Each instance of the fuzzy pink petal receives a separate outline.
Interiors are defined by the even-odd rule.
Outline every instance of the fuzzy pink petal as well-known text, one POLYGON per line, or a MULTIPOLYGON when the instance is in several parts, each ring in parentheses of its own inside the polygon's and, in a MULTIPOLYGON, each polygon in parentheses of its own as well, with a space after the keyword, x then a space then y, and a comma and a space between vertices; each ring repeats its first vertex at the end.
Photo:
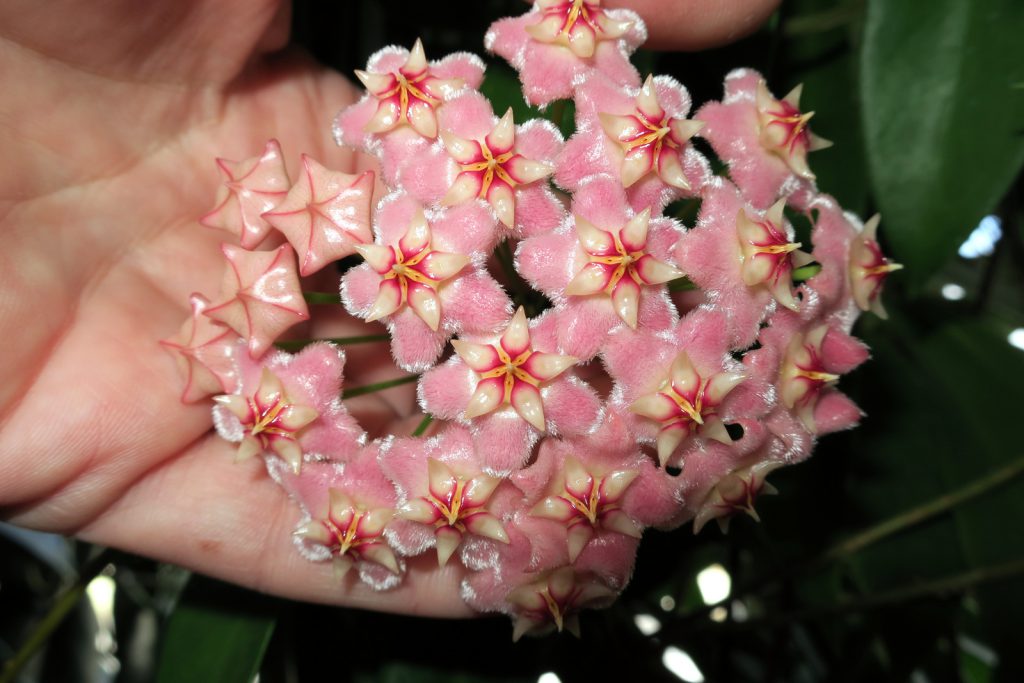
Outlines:
POLYGON ((516 195, 515 217, 516 229, 517 234, 526 237, 547 233, 556 228, 565 220, 566 212, 562 202, 558 199, 545 182, 538 182, 517 188, 516 195))
POLYGON ((473 421, 473 436, 476 447, 483 457, 485 472, 495 476, 504 476, 523 465, 539 433, 511 407, 507 406, 473 421))
POLYGON ((448 333, 441 329, 434 331, 409 307, 405 307, 390 319, 389 326, 392 337, 392 350, 396 363, 402 368, 411 372, 421 372, 434 364, 440 356, 448 337, 448 333))
POLYGON ((446 103, 440 111, 440 124, 443 130, 449 131, 459 138, 466 140, 475 140, 484 138, 491 131, 495 124, 495 117, 489 100, 477 91, 467 90, 456 98, 446 103))
POLYGON ((432 223, 435 248, 453 253, 468 254, 475 252, 490 252, 495 246, 500 234, 494 216, 485 202, 479 200, 446 209, 432 223))
POLYGON ((465 272, 456 279, 442 286, 440 292, 445 319, 452 327, 478 334, 492 333, 498 331, 508 319, 512 312, 512 304, 503 288, 484 270, 465 272))
POLYGON ((484 77, 485 66, 482 60, 475 54, 464 52, 455 52, 447 55, 443 58, 435 62, 431 66, 432 73, 439 78, 445 79, 460 78, 468 89, 478 89, 484 77))
POLYGON ((590 386, 574 377, 559 377, 543 388, 542 393, 544 397, 545 415, 553 431, 563 435, 575 435, 582 434, 593 428, 600 414, 601 402, 599 398, 590 386))
POLYGON ((575 263, 575 256, 578 249, 578 240, 574 230, 541 234, 520 242, 515 256, 516 270, 534 286, 549 296, 561 296, 565 287, 576 274, 573 270, 575 263))
POLYGON ((457 357, 453 357, 447 362, 437 366, 425 373, 419 382, 418 393, 421 404, 425 411, 440 419, 457 420, 462 419, 470 398, 476 388, 478 381, 478 376, 457 357))

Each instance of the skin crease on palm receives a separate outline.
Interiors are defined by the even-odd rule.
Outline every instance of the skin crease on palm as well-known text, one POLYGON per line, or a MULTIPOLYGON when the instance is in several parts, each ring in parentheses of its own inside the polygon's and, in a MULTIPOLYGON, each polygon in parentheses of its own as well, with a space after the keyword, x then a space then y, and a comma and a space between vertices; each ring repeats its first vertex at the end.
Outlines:
MULTIPOLYGON (((280 139, 292 174, 303 151, 332 168, 350 171, 369 163, 334 145, 329 133, 332 116, 359 95, 347 79, 286 48, 290 8, 273 0, 201 0, 142 3, 130 0, 36 2, 9 0, 0 5, 0 145, 5 157, 0 169, 0 325, 4 335, 0 365, 0 517, 17 525, 66 534, 174 563, 253 588, 291 598, 418 614, 461 617, 472 614, 457 595, 461 572, 454 561, 439 571, 432 553, 412 559, 408 576, 397 590, 378 594, 350 578, 338 585, 328 565, 309 563, 295 551, 290 537, 300 512, 255 459, 233 465, 232 446, 211 433, 208 404, 181 405, 181 381, 173 361, 155 342, 176 332, 186 316, 189 292, 218 293, 223 264, 218 247, 223 235, 198 225, 195 218, 209 209, 218 180, 214 157, 243 158, 257 152, 271 135, 280 139)), ((773 10, 778 0, 607 0, 606 5, 635 7, 652 27, 652 44, 660 48, 697 49, 733 40, 755 29, 773 10)), ((410 433, 420 418, 409 386, 346 402, 369 431, 410 433)), ((366 384, 397 373, 381 348, 353 347, 347 351, 346 386, 366 384)), ((359 334, 366 325, 339 317, 307 332, 312 335, 359 334)))

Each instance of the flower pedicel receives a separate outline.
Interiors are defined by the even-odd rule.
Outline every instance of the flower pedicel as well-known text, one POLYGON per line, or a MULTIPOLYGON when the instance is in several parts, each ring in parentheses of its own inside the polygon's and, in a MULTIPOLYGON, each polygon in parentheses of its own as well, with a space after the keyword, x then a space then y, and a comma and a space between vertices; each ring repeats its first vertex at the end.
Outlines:
POLYGON ((224 285, 217 297, 191 296, 192 313, 178 334, 163 342, 184 371, 183 402, 214 399, 214 423, 242 459, 261 454, 271 475, 296 498, 303 517, 294 534, 299 551, 312 561, 332 561, 336 572, 385 591, 401 583, 410 556, 434 553, 440 566, 458 561, 467 569, 461 595, 474 609, 511 615, 515 635, 577 628, 579 609, 608 605, 627 584, 643 529, 726 523, 737 512, 756 518, 756 497, 774 491, 766 476, 809 456, 818 436, 856 425, 861 411, 837 389, 844 375, 866 359, 867 349, 848 333, 862 309, 885 315, 879 297, 885 277, 900 267, 881 254, 876 217, 863 224, 816 188, 809 153, 828 145, 810 131, 798 89, 778 100, 753 70, 729 73, 723 99, 691 112, 688 92, 671 77, 639 75, 627 57, 647 36, 642 20, 631 11, 603 9, 599 0, 537 0, 529 13, 494 23, 484 44, 519 70, 526 99, 537 106, 572 97, 576 105, 575 133, 567 140, 546 120, 515 122, 510 111, 498 117, 478 90, 485 67, 478 57, 462 53, 429 62, 422 45, 384 48, 356 75, 367 88, 363 98, 337 115, 334 133, 338 142, 377 157, 387 195, 374 198, 373 174, 352 175, 327 169, 305 155, 293 185, 276 140, 247 161, 217 161, 225 181, 203 224, 226 231, 224 285), (433 436, 392 435, 371 441, 344 406, 344 350, 322 341, 293 354, 271 348, 283 331, 310 318, 299 280, 352 253, 365 259, 340 281, 341 300, 349 315, 386 325, 397 365, 416 374, 422 412, 440 422, 433 436), (686 227, 662 212, 671 201, 701 199, 697 224, 686 227), (545 295, 552 306, 531 319, 526 315, 526 283, 545 295), (729 170, 720 176, 690 142, 704 138, 729 170), (785 210, 811 219, 810 241, 797 242, 785 210), (495 261, 504 264, 506 288, 490 272, 495 261))

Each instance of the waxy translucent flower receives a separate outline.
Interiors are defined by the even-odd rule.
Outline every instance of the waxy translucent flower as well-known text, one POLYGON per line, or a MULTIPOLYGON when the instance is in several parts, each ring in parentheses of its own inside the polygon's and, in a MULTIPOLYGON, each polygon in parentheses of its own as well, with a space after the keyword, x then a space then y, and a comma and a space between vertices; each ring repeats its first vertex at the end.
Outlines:
POLYGON ((722 421, 716 416, 716 410, 726 395, 744 379, 743 374, 724 372, 702 374, 696 369, 685 351, 680 351, 671 365, 667 377, 655 392, 642 396, 631 404, 631 411, 660 423, 657 439, 657 450, 660 463, 664 465, 675 450, 684 440, 699 431, 700 436, 731 444, 731 439, 722 421))
POLYGON ((600 0, 537 0, 529 12, 521 16, 502 19, 492 24, 485 37, 486 48, 508 60, 519 72, 525 97, 530 104, 543 105, 556 99, 571 97, 574 85, 587 74, 596 71, 617 84, 638 85, 638 76, 627 55, 646 39, 646 29, 640 17, 632 11, 620 9, 606 10, 600 7, 600 0))
POLYGON ((229 392, 234 390, 238 381, 237 372, 234 358, 239 339, 237 333, 225 326, 214 322, 203 314, 211 303, 202 294, 194 293, 190 296, 191 314, 176 336, 160 342, 167 350, 175 355, 179 368, 185 379, 185 384, 181 398, 182 402, 194 402, 218 392, 229 392))
POLYGON ((254 249, 263 241, 271 229, 270 225, 261 215, 271 210, 286 197, 290 184, 283 160, 280 145, 277 140, 270 139, 261 155, 237 162, 218 158, 217 165, 225 179, 218 191, 214 208, 200 219, 201 224, 208 227, 222 229, 235 235, 244 249, 254 249))
POLYGON ((786 199, 780 199, 760 218, 754 218, 744 209, 736 215, 736 228, 743 257, 741 272, 744 283, 752 287, 762 285, 768 289, 779 303, 794 311, 799 309, 799 304, 793 294, 792 283, 792 270, 813 262, 813 257, 799 249, 802 243, 792 242, 785 225, 783 211, 786 199))
POLYGON ((452 342, 458 355, 479 377, 476 389, 465 411, 465 417, 469 419, 490 413, 503 404, 511 404, 519 415, 539 431, 545 431, 544 405, 539 389, 541 384, 554 378, 578 362, 574 357, 532 350, 529 329, 524 309, 520 307, 496 344, 482 344, 458 340, 452 342))
POLYGON ((295 402, 286 392, 281 380, 268 368, 264 368, 257 388, 253 394, 246 396, 235 394, 215 396, 214 400, 236 416, 245 432, 236 455, 236 461, 242 461, 265 451, 273 452, 286 461, 295 473, 300 472, 303 451, 298 442, 298 432, 318 418, 319 413, 315 408, 295 402))
POLYGON ((464 535, 472 534, 508 544, 509 538, 500 520, 485 507, 501 479, 484 474, 468 478, 457 473, 446 464, 433 458, 427 458, 428 478, 428 494, 412 499, 398 509, 398 516, 407 520, 433 526, 434 530, 439 565, 444 566, 463 540, 464 535))
POLYGON ((332 554, 335 573, 338 578, 343 577, 353 565, 359 562, 373 562, 398 575, 401 570, 393 552, 384 539, 383 531, 395 514, 393 509, 368 506, 361 501, 333 487, 329 492, 329 511, 326 517, 312 520, 295 531, 296 535, 327 547, 332 554))
POLYGON ((798 85, 780 100, 775 99, 768 90, 764 80, 760 80, 757 85, 756 98, 761 143, 766 149, 782 158, 797 175, 813 181, 814 177, 807 164, 807 152, 828 148, 832 143, 811 133, 807 125, 814 112, 801 113, 799 106, 799 101, 803 85, 798 85))
POLYGON ((567 286, 564 293, 571 296, 585 296, 604 292, 611 297, 616 314, 633 329, 637 328, 637 315, 642 286, 658 285, 683 276, 682 271, 646 253, 650 209, 645 209, 617 231, 602 230, 579 216, 573 218, 581 247, 588 256, 589 261, 567 286))
POLYGON ((395 244, 389 247, 373 244, 355 246, 356 250, 382 278, 377 298, 366 316, 366 321, 373 321, 393 314, 406 304, 433 330, 437 330, 441 319, 441 303, 437 290, 441 283, 452 278, 470 263, 470 256, 442 252, 432 248, 430 227, 421 209, 414 216, 404 236, 395 244))
POLYGON ((439 78, 432 71, 426 59, 422 43, 418 38, 404 64, 397 69, 384 73, 356 70, 355 74, 373 97, 378 100, 376 112, 363 128, 370 133, 384 133, 404 124, 411 126, 416 132, 427 138, 435 138, 437 134, 437 122, 435 110, 445 99, 466 84, 459 78, 439 78))
POLYGON ((849 270, 853 299, 861 310, 870 310, 882 318, 888 318, 880 299, 883 283, 890 273, 903 268, 902 264, 892 262, 882 254, 877 238, 877 228, 881 217, 877 214, 865 223, 863 230, 850 244, 849 270))
POLYGON ((567 456, 563 462, 562 481, 558 493, 546 497, 532 508, 531 514, 564 523, 568 529, 569 561, 575 561, 584 547, 593 536, 596 529, 604 529, 638 538, 641 534, 641 527, 621 509, 621 497, 640 473, 637 469, 620 469, 600 474, 590 471, 575 457, 567 456))
POLYGON ((593 56, 598 41, 619 39, 634 23, 629 19, 613 19, 600 6, 600 0, 536 0, 536 6, 540 11, 542 18, 538 23, 527 25, 526 30, 536 41, 565 46, 580 58, 589 58, 593 56))
POLYGON ((370 225, 370 205, 374 183, 374 173, 369 171, 356 175, 329 170, 305 154, 302 158, 303 171, 301 177, 275 209, 263 214, 263 218, 286 237, 299 256, 301 275, 307 276, 320 270, 327 264, 354 253, 356 245, 371 242, 373 237, 370 225))
POLYGON ((764 480, 768 474, 784 464, 776 461, 763 461, 735 471, 723 477, 706 497, 693 521, 694 534, 698 533, 709 520, 716 519, 723 533, 727 533, 730 519, 733 515, 739 512, 747 514, 756 521, 761 521, 753 505, 761 494, 776 494, 777 490, 764 480))
POLYGON ((515 227, 515 191, 517 187, 539 181, 553 172, 553 165, 525 158, 515 147, 515 128, 511 107, 484 138, 477 140, 464 140, 450 133, 442 132, 441 136, 449 153, 459 165, 459 172, 454 182, 442 200, 442 205, 454 205, 475 197, 488 200, 502 224, 511 229, 515 227))
POLYGON ((308 308, 303 297, 296 269, 295 253, 290 245, 284 244, 272 251, 250 251, 224 243, 221 249, 228 262, 221 293, 224 300, 204 311, 205 315, 229 326, 247 340, 250 355, 257 359, 268 349, 281 333, 295 324, 309 318, 308 308))
POLYGON ((637 95, 635 109, 631 114, 619 115, 600 112, 599 116, 604 132, 622 148, 621 177, 624 186, 629 187, 650 172, 656 174, 667 184, 683 190, 691 189, 684 173, 680 154, 687 141, 703 127, 703 122, 669 116, 659 103, 652 76, 649 75, 637 95))
POLYGON ((514 608, 513 640, 517 642, 524 634, 539 635, 555 630, 560 632, 564 629, 580 637, 578 613, 581 609, 606 604, 614 598, 616 593, 595 577, 585 574, 579 574, 569 565, 543 574, 531 582, 516 588, 509 593, 507 600, 514 608))
POLYGON ((823 324, 793 338, 786 352, 780 371, 779 383, 782 402, 789 409, 793 409, 810 432, 817 432, 814 417, 814 411, 823 388, 834 385, 839 380, 839 375, 825 371, 822 359, 822 344, 826 335, 829 331, 829 325, 823 324))

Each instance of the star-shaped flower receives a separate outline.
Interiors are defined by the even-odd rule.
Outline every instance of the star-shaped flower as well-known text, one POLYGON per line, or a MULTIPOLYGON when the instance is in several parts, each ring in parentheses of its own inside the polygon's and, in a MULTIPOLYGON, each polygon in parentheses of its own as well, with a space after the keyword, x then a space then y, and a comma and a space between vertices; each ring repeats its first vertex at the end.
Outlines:
POLYGON ((902 264, 892 262, 882 254, 877 238, 877 230, 880 218, 877 214, 865 223, 862 233, 854 239, 850 245, 849 272, 854 301, 861 310, 871 310, 883 319, 888 317, 881 303, 880 296, 885 279, 890 273, 903 268, 902 264))
POLYGON ((273 210, 263 214, 263 218, 286 237, 300 256, 300 274, 304 277, 316 272, 329 263, 355 253, 355 245, 371 242, 373 238, 370 226, 370 205, 374 183, 374 173, 370 171, 355 175, 329 170, 305 154, 302 156, 303 176, 292 186, 284 200, 273 210))
POLYGON ((214 400, 232 413, 240 422, 245 432, 236 455, 236 461, 241 461, 265 451, 272 451, 286 461, 296 474, 300 470, 303 452, 297 441, 297 433, 316 419, 319 414, 315 408, 295 403, 287 394, 281 381, 270 369, 264 367, 257 390, 250 396, 234 394, 216 396, 214 400))
POLYGON ((327 547, 332 554, 336 577, 341 579, 356 562, 372 562, 382 566, 393 574, 400 574, 401 570, 394 554, 383 538, 384 529, 394 516, 394 510, 389 508, 370 507, 339 489, 330 488, 329 493, 329 512, 324 518, 312 520, 295 531, 296 535, 327 547))
POLYGON ((825 323, 792 338, 783 360, 779 376, 780 396, 787 409, 795 409, 799 418, 811 433, 817 432, 814 417, 814 411, 821 393, 826 387, 834 385, 840 376, 826 371, 822 358, 822 344, 830 327, 825 323))
POLYGON ((238 345, 238 334, 226 326, 216 323, 203 314, 210 303, 202 294, 194 293, 190 296, 191 316, 182 326, 178 334, 171 338, 160 342, 168 351, 174 353, 180 369, 185 378, 185 385, 181 398, 182 402, 194 402, 217 392, 229 392, 234 390, 238 380, 233 356, 238 345))
POLYGON ((470 263, 471 259, 467 255, 442 252, 432 249, 430 227, 422 210, 417 210, 404 236, 395 244, 389 247, 375 244, 357 245, 356 250, 382 278, 377 298, 366 317, 366 321, 373 321, 393 314, 406 304, 433 330, 437 331, 441 317, 441 302, 437 290, 441 283, 452 278, 470 263))
POLYGON ((683 171, 681 152, 688 140, 704 126, 703 122, 669 116, 659 102, 654 85, 653 76, 649 75, 636 98, 634 111, 626 115, 599 113, 600 122, 607 135, 618 143, 622 150, 621 176, 624 187, 629 187, 649 173, 654 173, 667 184, 683 190, 689 190, 690 186, 683 171))
POLYGON ((406 123, 423 137, 431 139, 437 137, 437 122, 435 110, 448 95, 464 86, 464 82, 459 78, 446 79, 435 76, 427 62, 422 43, 418 38, 404 64, 396 70, 384 73, 356 70, 355 74, 366 87, 370 94, 378 100, 377 111, 365 126, 365 131, 371 133, 384 133, 406 123))
POLYGON ((801 113, 799 106, 799 101, 803 85, 798 85, 780 100, 776 100, 768 90, 764 80, 760 80, 757 86, 756 99, 761 143, 765 149, 783 159, 796 174, 811 181, 815 177, 807 165, 807 152, 828 148, 832 143, 811 133, 807 125, 814 112, 801 113))
POLYGON ((272 251, 250 251, 224 243, 221 248, 228 262, 221 293, 227 299, 203 312, 209 317, 226 324, 247 339, 250 355, 254 358, 261 356, 281 333, 293 325, 309 318, 308 309, 302 294, 296 271, 295 253, 290 245, 284 244, 272 251))
POLYGON ((546 431, 543 401, 539 389, 540 385, 556 377, 577 362, 577 358, 552 353, 538 352, 532 349, 529 329, 524 309, 520 306, 498 343, 482 344, 456 340, 452 342, 458 355, 480 378, 464 414, 467 419, 487 414, 504 404, 511 404, 519 415, 540 432, 546 431))
POLYGON ((290 184, 283 160, 280 145, 277 140, 270 139, 261 155, 237 162, 218 158, 217 164, 225 179, 218 191, 214 208, 200 219, 201 225, 225 230, 235 235, 244 249, 255 249, 264 239, 272 228, 262 216, 276 206, 286 195, 290 184))
POLYGON ((525 634, 541 635, 554 629, 560 632, 564 629, 579 637, 579 627, 578 612, 585 607, 611 602, 616 593, 595 577, 588 574, 579 574, 569 565, 542 574, 532 581, 516 588, 509 593, 507 600, 514 608, 513 640, 517 641, 525 634))
POLYGON ((617 315, 632 328, 636 328, 641 286, 662 284, 684 275, 677 268, 657 259, 646 252, 650 210, 646 209, 636 215, 622 228, 613 232, 598 228, 579 216, 575 216, 574 220, 580 244, 590 260, 569 283, 564 292, 571 296, 584 296, 602 293, 610 295, 617 315))
POLYGON ((744 283, 751 287, 762 285, 768 289, 779 303, 795 311, 800 307, 792 292, 792 270, 812 262, 813 258, 808 254, 799 250, 801 243, 791 242, 790 234, 785 228, 783 212, 786 200, 781 198, 760 219, 752 218, 746 210, 740 210, 736 217, 736 226, 743 258, 741 272, 744 283))
POLYGON ((546 497, 533 508, 531 514, 561 522, 567 526, 568 534, 569 558, 573 563, 598 528, 604 529, 639 538, 641 534, 640 526, 621 509, 620 502, 625 491, 640 473, 637 469, 620 469, 601 474, 589 471, 576 457, 568 456, 564 460, 563 479, 557 493, 546 497))
POLYGON ((509 538, 500 520, 485 508, 493 492, 500 482, 499 478, 483 474, 468 478, 457 473, 445 463, 433 458, 427 458, 428 480, 427 495, 411 499, 398 510, 398 516, 411 521, 434 526, 439 566, 444 566, 463 540, 466 533, 508 543, 509 538))
POLYGON ((755 500, 762 494, 776 494, 777 490, 764 480, 769 473, 782 466, 781 461, 763 461, 732 472, 721 479, 706 497, 693 521, 694 534, 698 533, 709 520, 716 519, 723 533, 727 533, 730 517, 739 512, 746 513, 756 521, 761 521, 754 507, 755 500))
POLYGON ((498 20, 490 27, 485 38, 486 48, 506 59, 519 73, 526 99, 530 104, 543 105, 556 99, 573 97, 573 88, 588 74, 596 73, 616 84, 639 85, 639 76, 627 57, 646 39, 646 28, 638 15, 630 10, 601 8, 599 0, 536 0, 530 11, 523 15, 498 20))
POLYGON ((732 442, 722 421, 717 415, 717 408, 728 393, 743 380, 744 376, 738 373, 719 372, 714 374, 698 372, 685 351, 680 351, 672 363, 668 375, 655 392, 642 396, 632 403, 630 408, 633 412, 661 423, 657 438, 657 450, 660 463, 664 465, 675 450, 685 439, 699 431, 702 437, 728 443, 732 442))
POLYGON ((629 20, 611 18, 600 6, 600 0, 536 0, 536 5, 542 16, 540 22, 526 26, 527 33, 539 42, 560 45, 567 48, 580 58, 590 58, 594 55, 596 44, 600 41, 619 39, 632 27, 634 22, 629 20))
POLYGON ((441 136, 449 153, 459 165, 460 170, 454 182, 442 201, 442 205, 452 205, 461 203, 475 197, 486 199, 492 206, 501 222, 509 229, 515 228, 515 188, 541 180, 553 172, 553 165, 525 158, 515 147, 515 127, 512 110, 511 107, 484 138, 477 140, 465 140, 443 131, 441 136))

